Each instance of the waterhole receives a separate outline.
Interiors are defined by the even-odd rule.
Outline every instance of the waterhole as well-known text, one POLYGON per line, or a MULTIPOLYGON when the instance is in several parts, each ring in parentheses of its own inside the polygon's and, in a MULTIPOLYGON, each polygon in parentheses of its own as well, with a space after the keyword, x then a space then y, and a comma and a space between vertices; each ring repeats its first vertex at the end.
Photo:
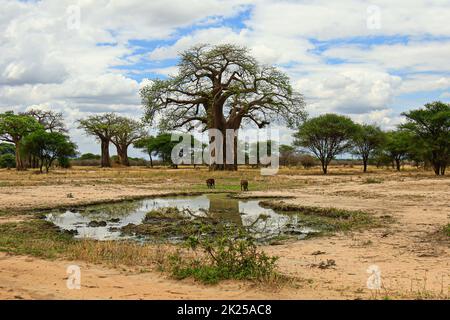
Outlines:
MULTIPOLYGON (((167 197, 122 202, 104 205, 93 205, 75 209, 55 211, 46 215, 46 220, 53 223, 62 229, 72 232, 76 238, 83 238, 99 240, 120 240, 125 239, 152 240, 150 236, 124 234, 123 228, 130 225, 135 226, 142 225, 148 212, 168 208, 176 208, 183 212, 187 210, 194 215, 201 216, 207 212, 208 216, 221 223, 237 228, 246 227, 257 239, 268 240, 283 236, 287 236, 302 239, 317 231, 304 225, 297 215, 289 214, 280 214, 271 209, 262 207, 259 200, 238 200, 222 194, 207 195, 184 197, 167 197)), ((183 235, 161 234, 157 237, 173 241, 183 241, 183 235)))

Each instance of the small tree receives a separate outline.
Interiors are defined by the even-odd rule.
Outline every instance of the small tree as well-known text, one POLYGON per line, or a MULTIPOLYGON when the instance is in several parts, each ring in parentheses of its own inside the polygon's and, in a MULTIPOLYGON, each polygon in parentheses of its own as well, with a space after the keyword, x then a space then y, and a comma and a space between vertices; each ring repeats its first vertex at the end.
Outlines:
POLYGON ((101 167, 111 167, 111 164, 109 150, 109 145, 112 138, 115 134, 117 120, 117 116, 113 113, 106 113, 108 114, 90 116, 87 119, 79 120, 79 129, 83 129, 87 134, 96 137, 100 141, 101 145, 101 167))
POLYGON ((39 164, 40 172, 43 173, 43 167, 45 167, 47 174, 54 161, 58 159, 64 163, 65 163, 68 158, 76 156, 76 145, 70 141, 68 137, 63 134, 56 132, 49 132, 42 130, 38 130, 26 136, 23 142, 22 148, 34 156, 39 160, 39 164))
POLYGON ((376 150, 382 146, 386 139, 385 133, 378 127, 373 125, 366 125, 357 125, 357 130, 354 135, 353 139, 354 147, 354 153, 358 155, 362 158, 363 164, 363 171, 367 172, 368 161, 372 156, 376 150))
POLYGON ((431 163, 434 169, 435 175, 445 175, 446 168, 450 163, 450 105, 439 101, 431 103, 425 105, 425 108, 411 111, 403 114, 406 117, 407 121, 401 128, 410 132, 422 143, 425 156, 431 163))
MULTIPOLYGON (((67 133, 68 132, 65 126, 63 117, 62 113, 57 112, 50 110, 44 110, 34 108, 36 109, 31 109, 26 112, 20 114, 33 117, 46 131, 53 132, 67 133)), ((27 156, 27 165, 31 168, 37 168, 39 164, 38 163, 38 159, 29 154, 23 156, 27 156)))
POLYGON ((327 174, 329 163, 338 155, 351 149, 351 139, 354 135, 357 129, 356 125, 350 118, 334 114, 326 114, 306 121, 300 128, 298 132, 295 135, 295 140, 294 144, 305 148, 312 152, 317 157, 321 163, 322 169, 324 174, 327 174))
POLYGON ((290 166, 296 163, 296 151, 295 147, 288 145, 280 145, 279 151, 280 153, 280 164, 286 166, 290 166))
POLYGON ((299 156, 299 160, 300 164, 305 168, 303 169, 309 169, 315 166, 317 161, 314 157, 308 154, 303 154, 299 156))
POLYGON ((13 144, 9 143, 0 143, 0 155, 2 155, 9 154, 14 156, 15 154, 15 148, 13 144))
POLYGON ((0 168, 6 168, 11 169, 9 168, 14 168, 16 164, 15 160, 15 156, 11 154, 2 154, 4 155, 0 155, 0 168))
POLYGON ((0 141, 8 142, 14 144, 15 148, 16 169, 20 171, 25 169, 26 167, 21 155, 21 147, 22 139, 29 134, 37 130, 42 129, 42 127, 33 117, 25 115, 17 115, 12 112, 6 112, 1 114, 0 115, 0 141))
POLYGON ((142 123, 129 118, 123 117, 117 117, 114 126, 113 133, 111 137, 112 143, 116 146, 119 163, 125 166, 131 166, 128 158, 128 149, 130 145, 141 139, 147 135, 147 133, 142 123))
POLYGON ((0 143, 0 168, 14 168, 15 166, 15 148, 13 144, 7 143, 0 143))
POLYGON ((142 138, 134 142, 134 147, 141 150, 149 155, 150 165, 152 169, 153 167, 153 153, 156 152, 155 147, 156 147, 154 142, 155 138, 154 136, 147 136, 149 137, 142 138))
POLYGON ((396 131, 392 131, 387 133, 387 137, 386 142, 383 149, 389 157, 393 163, 397 171, 400 171, 401 169, 402 162, 407 159, 413 143, 413 137, 409 132, 401 130, 396 131))

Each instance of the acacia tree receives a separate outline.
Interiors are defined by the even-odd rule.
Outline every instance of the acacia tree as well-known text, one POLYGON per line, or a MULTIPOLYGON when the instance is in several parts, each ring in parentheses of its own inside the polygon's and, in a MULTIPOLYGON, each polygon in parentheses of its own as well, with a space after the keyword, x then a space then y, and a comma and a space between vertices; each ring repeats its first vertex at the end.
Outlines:
POLYGON ((21 171, 26 169, 25 163, 22 158, 21 151, 21 143, 23 138, 27 135, 39 129, 42 129, 42 127, 33 117, 25 115, 17 115, 11 111, 0 114, 0 141, 4 141, 6 142, 13 143, 15 146, 16 170, 21 171))
POLYGON ((382 146, 385 141, 386 137, 384 132, 377 126, 364 124, 365 125, 357 125, 357 129, 355 133, 353 138, 354 148, 354 152, 362 158, 363 162, 363 171, 367 172, 368 161, 375 151, 382 146))
POLYGON ((25 137, 22 146, 24 150, 38 159, 39 163, 40 172, 43 173, 43 167, 45 167, 47 174, 54 161, 58 159, 61 162, 65 162, 68 158, 76 156, 76 150, 77 146, 64 134, 57 132, 49 132, 41 129, 34 132, 25 137))
POLYGON ((86 134, 94 136, 100 141, 101 145, 101 167, 111 167, 111 164, 109 150, 109 145, 112 138, 115 134, 116 125, 117 121, 117 116, 113 113, 105 113, 107 114, 90 116, 86 119, 78 120, 79 124, 78 128, 84 130, 86 134))
MULTIPOLYGON (((205 129, 218 129, 223 135, 223 159, 227 157, 227 141, 226 130, 231 129, 235 131, 233 149, 228 151, 234 154, 234 164, 226 164, 216 163, 210 168, 218 170, 237 170, 237 131, 244 123, 252 123, 259 128, 263 128, 275 120, 283 120, 290 126, 297 126, 305 117, 303 97, 293 90, 288 76, 274 67, 261 65, 250 55, 248 49, 229 45, 210 46, 204 45, 194 47, 181 54, 178 74, 166 80, 155 80, 152 84, 145 87, 140 91, 145 111, 145 119, 151 123, 159 116, 160 120, 159 125, 162 130, 170 130, 182 128, 193 130, 198 123, 205 129)), ((219 148, 218 140, 211 136, 209 140, 212 144, 211 155, 214 159, 215 149, 219 148)))
POLYGON ((295 135, 294 144, 305 148, 312 152, 321 162, 323 173, 327 175, 329 163, 335 158, 335 156, 351 149, 351 139, 354 135, 357 129, 357 128, 353 121, 347 117, 334 114, 326 114, 306 121, 295 135))
POLYGON ((446 168, 450 163, 450 105, 442 102, 437 101, 432 103, 426 104, 425 108, 411 111, 403 114, 407 119, 407 122, 400 127, 410 132, 419 140, 418 142, 422 145, 425 156, 431 163, 434 169, 436 175, 445 175, 446 168))
POLYGON ((129 118, 117 116, 115 121, 113 131, 111 138, 111 142, 115 145, 120 164, 126 166, 130 166, 128 155, 128 150, 129 146, 140 139, 144 138, 147 134, 144 125, 140 122, 129 118))
POLYGON ((154 142, 155 137, 153 136, 148 136, 135 141, 134 144, 133 144, 135 148, 140 149, 144 152, 145 152, 149 155, 150 165, 152 169, 153 167, 153 154, 155 151, 155 146, 153 142, 154 142))
POLYGON ((410 132, 403 130, 398 130, 396 131, 391 131, 386 134, 386 141, 383 147, 383 150, 391 160, 393 164, 397 171, 401 171, 401 166, 403 161, 407 159, 413 146, 413 137, 410 132))
MULTIPOLYGON (((68 131, 65 126, 63 117, 62 113, 57 112, 50 110, 46 110, 38 109, 34 108, 20 114, 31 116, 37 120, 39 124, 41 124, 46 131, 51 132, 67 133, 68 131)), ((32 168, 37 168, 39 164, 37 158, 30 154, 27 155, 28 166, 32 168)))

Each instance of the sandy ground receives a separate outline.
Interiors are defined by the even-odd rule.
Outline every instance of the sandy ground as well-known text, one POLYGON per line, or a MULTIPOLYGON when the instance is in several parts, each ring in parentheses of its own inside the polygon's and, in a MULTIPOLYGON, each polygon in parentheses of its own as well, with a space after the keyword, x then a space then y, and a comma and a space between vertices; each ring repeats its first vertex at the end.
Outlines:
MULTIPOLYGON (((450 208, 450 179, 427 176, 391 175, 378 184, 365 184, 359 174, 351 175, 323 177, 319 176, 291 175, 280 178, 306 181, 305 186, 296 190, 250 193, 254 195, 287 195, 295 197, 285 201, 291 203, 367 211, 377 215, 389 215, 396 219, 394 223, 382 228, 303 241, 291 242, 278 246, 265 247, 266 252, 279 256, 280 272, 298 278, 295 284, 286 286, 281 289, 263 288, 251 284, 229 281, 216 286, 203 286, 191 281, 174 281, 157 272, 134 274, 101 266, 69 261, 46 261, 34 258, 0 254, 0 299, 9 299, 167 299, 337 299, 400 298, 450 298, 450 245, 448 240, 437 234, 449 222, 450 208), (73 264, 80 265, 82 273, 82 290, 70 290, 66 288, 66 267, 73 264), (375 265, 381 272, 383 289, 377 291, 369 290, 366 283, 370 275, 366 269, 375 265), (312 266, 328 259, 334 260, 336 265, 326 270, 312 266)), ((124 198, 128 197, 161 194, 163 190, 154 191, 149 185, 48 186, 0 188, 0 210, 43 208, 124 198), (75 198, 68 198, 67 193, 72 193, 75 198)), ((9 217, 2 219, 20 219, 24 217, 9 217)))

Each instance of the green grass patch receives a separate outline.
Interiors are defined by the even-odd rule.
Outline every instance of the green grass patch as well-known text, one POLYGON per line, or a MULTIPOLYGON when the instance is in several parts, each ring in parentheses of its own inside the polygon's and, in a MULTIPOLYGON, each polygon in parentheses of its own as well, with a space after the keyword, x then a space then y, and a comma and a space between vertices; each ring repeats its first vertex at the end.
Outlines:
POLYGON ((270 208, 280 213, 297 216, 299 226, 312 228, 319 231, 318 233, 311 233, 310 236, 315 236, 338 232, 345 232, 355 230, 367 229, 373 227, 381 226, 381 221, 369 213, 361 211, 353 211, 335 208, 326 208, 288 204, 284 202, 263 201, 259 204, 264 207, 270 208))
POLYGON ((60 231, 56 226, 49 222, 42 220, 31 220, 26 222, 1 224, 0 227, 0 251, 23 255, 31 255, 33 256, 52 259, 67 251, 69 246, 73 243, 73 238, 69 233, 60 231))

